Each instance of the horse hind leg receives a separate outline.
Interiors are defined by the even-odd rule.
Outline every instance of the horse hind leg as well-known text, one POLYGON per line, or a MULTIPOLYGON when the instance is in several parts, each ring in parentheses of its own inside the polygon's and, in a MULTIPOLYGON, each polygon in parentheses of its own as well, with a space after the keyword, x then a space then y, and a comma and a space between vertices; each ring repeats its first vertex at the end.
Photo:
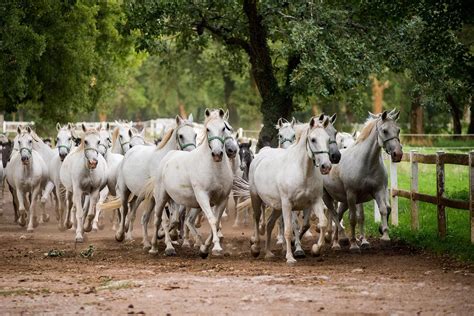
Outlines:
POLYGON ((360 248, 362 249, 366 249, 370 247, 370 245, 366 238, 365 234, 365 230, 364 226, 365 222, 365 217, 363 205, 362 203, 356 205, 356 209, 357 221, 359 226, 360 232, 360 248))
POLYGON ((259 194, 252 194, 251 192, 251 200, 253 211, 254 217, 254 221, 255 229, 253 239, 251 237, 251 242, 252 244, 251 249, 251 253, 254 257, 258 257, 260 253, 260 243, 259 224, 261 213, 262 201, 258 195, 259 194))
POLYGON ((278 229, 276 245, 283 245, 284 241, 284 236, 283 234, 284 230, 283 219, 281 215, 280 215, 278 219, 278 229))
POLYGON ((131 207, 128 218, 126 228, 125 240, 128 241, 132 241, 133 239, 133 226, 136 216, 137 209, 144 199, 145 198, 134 197, 134 198, 131 204, 132 207, 131 207))
MULTIPOLYGON (((21 191, 18 187, 16 190, 16 194, 18 202, 18 206, 19 218, 18 222, 21 227, 22 225, 22 227, 26 225, 26 221, 27 215, 25 205, 25 201, 26 197, 23 191, 21 191)), ((33 220, 32 218, 29 220, 33 220)))
POLYGON ((284 233, 286 244, 286 254, 287 264, 291 265, 295 263, 296 263, 296 261, 293 255, 292 251, 291 242, 293 233, 291 217, 292 207, 289 201, 282 201, 282 212, 284 224, 284 233))
POLYGON ((267 220, 266 227, 265 251, 265 259, 271 259, 275 257, 271 250, 271 235, 277 219, 281 217, 281 212, 277 211, 273 208, 272 211, 269 216, 267 220))
POLYGON ((145 200, 145 206, 141 221, 142 225, 142 230, 143 238, 142 242, 144 251, 145 250, 149 250, 151 248, 151 244, 148 235, 148 225, 150 218, 150 216, 155 206, 154 199, 152 198, 149 200, 145 200))
POLYGON ((292 212, 292 222, 293 234, 295 238, 295 247, 294 256, 297 258, 303 258, 306 256, 304 251, 302 248, 301 240, 300 235, 300 229, 297 212, 292 212))
POLYGON ((38 226, 38 221, 35 219, 37 218, 36 213, 36 205, 38 196, 40 191, 39 187, 36 188, 35 187, 31 196, 31 203, 28 208, 29 208, 29 222, 27 230, 29 232, 33 232, 34 228, 38 226))

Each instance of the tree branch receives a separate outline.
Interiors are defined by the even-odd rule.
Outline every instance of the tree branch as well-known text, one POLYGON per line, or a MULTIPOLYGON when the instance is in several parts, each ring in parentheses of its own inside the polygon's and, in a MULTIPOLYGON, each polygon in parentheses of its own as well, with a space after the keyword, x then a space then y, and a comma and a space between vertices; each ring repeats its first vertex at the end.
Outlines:
POLYGON ((251 54, 251 50, 250 45, 248 42, 241 38, 233 36, 228 36, 224 30, 220 28, 217 28, 209 24, 209 23, 203 18, 200 24, 201 27, 206 29, 214 35, 222 39, 225 43, 229 45, 238 47, 246 51, 249 55, 251 54))

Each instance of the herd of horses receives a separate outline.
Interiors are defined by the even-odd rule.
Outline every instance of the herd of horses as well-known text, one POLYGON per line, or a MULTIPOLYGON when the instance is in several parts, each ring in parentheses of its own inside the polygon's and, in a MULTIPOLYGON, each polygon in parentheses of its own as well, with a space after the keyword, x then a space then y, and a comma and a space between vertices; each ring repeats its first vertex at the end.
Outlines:
POLYGON ((97 128, 88 128, 82 123, 80 133, 73 124, 57 125, 56 148, 51 148, 29 126, 19 127, 13 141, 1 136, 2 152, 1 177, 13 196, 14 221, 31 233, 41 223, 50 220, 45 204, 50 198, 54 202, 59 231, 75 230, 75 242, 83 242, 86 232, 103 228, 103 212, 113 209, 115 240, 133 239, 133 227, 138 207, 143 204, 142 228, 143 236, 143 247, 153 254, 158 253, 158 239, 164 238, 166 255, 176 255, 175 245, 181 237, 183 247, 196 246, 204 259, 211 253, 216 256, 223 255, 221 218, 234 205, 237 226, 246 212, 253 214, 254 233, 251 239, 251 252, 255 257, 260 254, 260 236, 265 234, 265 258, 273 257, 271 250, 271 238, 274 225, 279 221, 278 241, 286 252, 287 264, 295 263, 295 257, 305 256, 300 241, 311 225, 310 217, 317 216, 319 236, 311 251, 315 255, 319 255, 329 241, 334 249, 340 248, 339 240, 346 239, 342 219, 345 212, 349 210, 350 233, 349 237, 350 249, 355 251, 370 246, 364 235, 364 218, 363 203, 375 199, 380 211, 382 220, 380 230, 384 241, 389 240, 387 219, 390 212, 387 187, 387 175, 382 156, 382 149, 397 163, 403 155, 399 137, 400 129, 396 122, 400 114, 395 110, 370 115, 358 136, 336 131, 334 125, 337 115, 313 117, 306 124, 280 119, 277 123, 279 148, 264 147, 254 156, 251 143, 235 134, 228 120, 228 113, 221 109, 213 110, 206 109, 204 124, 194 124, 192 114, 186 120, 177 115, 175 121, 158 144, 146 142, 143 131, 136 130, 130 122, 120 122, 112 129, 105 123, 97 128), (203 215, 211 228, 208 237, 204 238, 198 229, 203 215), (148 233, 149 222, 153 215, 151 240, 148 233), (360 224, 361 236, 356 238, 356 224, 360 224), (300 212, 303 222, 300 226, 300 212))

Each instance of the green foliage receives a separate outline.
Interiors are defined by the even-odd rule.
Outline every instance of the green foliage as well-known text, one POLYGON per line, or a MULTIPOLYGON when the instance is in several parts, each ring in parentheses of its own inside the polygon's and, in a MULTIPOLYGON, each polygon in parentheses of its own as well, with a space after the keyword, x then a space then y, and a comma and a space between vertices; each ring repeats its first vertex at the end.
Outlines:
POLYGON ((118 1, 31 1, 13 0, 4 2, 0 6, 1 13, 0 28, 2 45, 0 49, 0 78, 1 82, 0 97, 0 111, 14 111, 18 109, 27 109, 31 119, 35 120, 40 129, 44 122, 65 121, 70 120, 79 113, 93 110, 97 104, 104 103, 105 99, 111 95, 117 84, 125 78, 123 69, 133 64, 134 53, 131 36, 124 36, 118 32, 117 27, 124 23, 123 15, 118 1))

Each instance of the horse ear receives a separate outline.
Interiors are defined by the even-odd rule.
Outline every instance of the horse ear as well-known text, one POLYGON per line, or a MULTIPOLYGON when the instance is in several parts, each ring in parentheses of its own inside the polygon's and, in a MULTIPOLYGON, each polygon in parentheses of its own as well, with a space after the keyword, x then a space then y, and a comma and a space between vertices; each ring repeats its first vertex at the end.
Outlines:
POLYGON ((68 130, 72 130, 73 129, 73 125, 69 122, 67 126, 68 130))
POLYGON ((143 138, 145 135, 146 129, 144 128, 140 131, 140 134, 143 138))
POLYGON ((252 139, 250 139, 248 145, 249 143, 249 149, 252 145, 252 139))
POLYGON ((226 110, 224 114, 223 120, 224 119, 226 121, 228 121, 229 117, 229 110, 226 110))
POLYGON ((296 122, 296 119, 293 117, 292 116, 291 126, 293 129, 296 122))
POLYGON ((386 119, 388 116, 388 112, 386 111, 385 110, 382 114, 381 118, 383 119, 381 120, 386 120, 386 119))
POLYGON ((191 113, 188 117, 188 121, 191 123, 193 123, 193 114, 191 113))
POLYGON ((210 111, 207 107, 205 110, 205 114, 206 118, 210 116, 210 111))
POLYGON ((392 116, 391 114, 391 118, 395 121, 397 121, 399 118, 400 112, 398 112, 394 113, 392 116))
POLYGON ((370 118, 375 119, 379 117, 379 115, 377 114, 375 114, 369 111, 368 113, 369 113, 370 118))
POLYGON ((58 132, 61 128, 61 126, 59 122, 58 121, 56 125, 56 129, 58 132))
POLYGON ((325 115, 323 112, 319 117, 319 121, 321 121, 321 123, 324 119, 325 115))
POLYGON ((277 128, 281 128, 283 123, 282 120, 282 118, 279 118, 277 122, 277 128))
POLYGON ((310 127, 313 128, 315 126, 316 122, 314 117, 312 117, 310 121, 310 127))
POLYGON ((21 126, 18 126, 17 129, 17 133, 20 134, 21 134, 22 131, 21 126))
POLYGON ((176 119, 175 117, 176 123, 178 126, 181 125, 181 124, 183 120, 182 119, 179 115, 176 115, 176 119))
POLYGON ((110 125, 108 121, 106 124, 106 130, 109 130, 110 129, 110 125))
POLYGON ((221 108, 219 108, 219 116, 222 118, 224 118, 225 114, 224 110, 221 108))
POLYGON ((29 126, 27 126, 26 129, 26 131, 30 134, 32 131, 31 127, 29 126))
POLYGON ((132 137, 133 135, 133 133, 131 129, 128 130, 129 137, 132 137))
POLYGON ((85 134, 87 131, 87 129, 84 123, 81 124, 82 130, 85 134))
POLYGON ((326 128, 329 124, 329 117, 325 117, 324 121, 322 123, 324 128, 326 128))
POLYGON ((330 123, 333 124, 334 124, 337 118, 337 113, 334 113, 330 118, 330 123))

